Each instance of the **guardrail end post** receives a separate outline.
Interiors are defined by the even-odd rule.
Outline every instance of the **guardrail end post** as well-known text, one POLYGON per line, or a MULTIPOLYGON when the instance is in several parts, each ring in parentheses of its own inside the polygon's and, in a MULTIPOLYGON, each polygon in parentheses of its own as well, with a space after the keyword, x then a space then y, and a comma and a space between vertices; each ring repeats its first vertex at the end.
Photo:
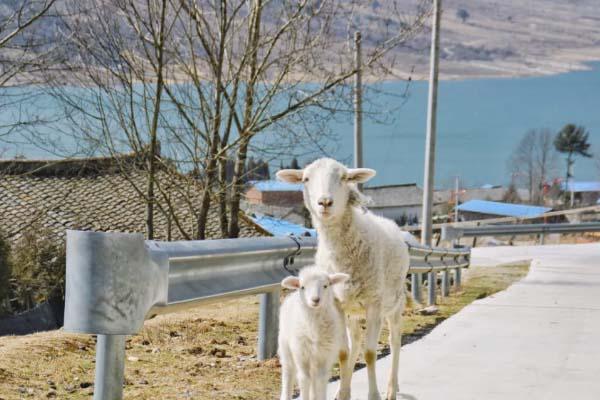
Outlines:
POLYGON ((437 273, 434 271, 432 271, 428 273, 428 304, 431 305, 435 305, 436 303, 436 295, 437 277, 437 273))
POLYGON ((450 271, 447 269, 443 271, 442 286, 442 296, 446 297, 449 296, 450 292, 450 271))
POLYGON ((271 292, 260 294, 260 307, 258 341, 258 351, 257 349, 258 360, 264 360, 269 359, 275 356, 277 351, 279 320, 280 293, 279 289, 271 292))
POLYGON ((457 290, 460 289, 461 285, 461 272, 462 274, 461 268, 456 268, 455 273, 455 282, 454 280, 455 287, 457 290))
POLYGON ((97 335, 94 393, 93 400, 117 400, 122 399, 123 395, 124 370, 125 364, 125 345, 126 335, 97 335))
POLYGON ((422 299, 421 286, 422 275, 418 273, 412 273, 411 276, 411 290, 414 301, 421 304, 422 303, 422 299))

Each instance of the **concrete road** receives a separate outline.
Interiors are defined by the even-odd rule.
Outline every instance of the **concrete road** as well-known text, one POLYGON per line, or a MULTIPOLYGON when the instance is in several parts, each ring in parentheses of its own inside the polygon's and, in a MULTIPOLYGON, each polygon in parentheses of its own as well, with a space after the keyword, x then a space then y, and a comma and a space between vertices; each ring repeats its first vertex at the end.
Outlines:
MULTIPOLYGON (((545 246, 476 248, 473 252, 473 265, 491 265, 529 259, 533 262, 528 276, 505 291, 475 302, 441 324, 424 338, 404 347, 401 354, 399 399, 416 400, 492 400, 499 399, 548 400, 561 399, 600 400, 600 244, 545 246)), ((354 373, 352 399, 366 399, 367 387, 366 369, 354 373)), ((381 391, 385 390, 390 361, 387 357, 378 361, 378 379, 381 391)), ((331 383, 328 388, 329 398, 333 399, 337 383, 331 383)))

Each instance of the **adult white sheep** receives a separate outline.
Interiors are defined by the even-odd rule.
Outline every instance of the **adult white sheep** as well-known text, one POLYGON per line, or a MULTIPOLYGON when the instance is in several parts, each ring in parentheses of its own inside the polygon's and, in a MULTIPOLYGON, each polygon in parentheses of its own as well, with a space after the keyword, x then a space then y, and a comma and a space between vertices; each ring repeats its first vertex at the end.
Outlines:
POLYGON ((298 277, 287 277, 282 282, 282 286, 296 291, 285 299, 280 311, 279 344, 279 354, 282 367, 282 381, 281 400, 292 400, 294 377, 298 380, 302 400, 326 400, 327 384, 331 369, 336 360, 339 360, 343 381, 347 380, 348 345, 345 330, 345 316, 340 304, 333 294, 332 287, 347 280, 349 276, 343 273, 329 274, 322 269, 313 266, 302 269, 298 277))
MULTIPOLYGON (((335 293, 343 303, 344 311, 349 315, 348 328, 350 340, 350 356, 348 366, 351 373, 355 364, 360 347, 361 333, 359 322, 360 317, 366 317, 365 361, 368 369, 369 391, 368 400, 380 400, 380 395, 377 387, 375 366, 377 345, 383 318, 389 325, 392 367, 387 390, 387 400, 396 400, 398 385, 398 369, 401 341, 402 315, 406 302, 405 281, 409 266, 409 253, 401 230, 393 221, 373 214, 364 208, 365 199, 357 188, 357 184, 366 182, 376 174, 374 170, 365 168, 349 169, 335 160, 324 158, 311 163, 303 170, 281 170, 276 174, 280 180, 295 183, 304 182, 304 202, 311 214, 313 224, 317 231, 319 244, 316 256, 316 264, 332 273, 348 273, 351 279, 343 286, 338 286, 335 293)), ((338 400, 350 399, 350 383, 346 387, 341 387, 337 395, 338 400)))

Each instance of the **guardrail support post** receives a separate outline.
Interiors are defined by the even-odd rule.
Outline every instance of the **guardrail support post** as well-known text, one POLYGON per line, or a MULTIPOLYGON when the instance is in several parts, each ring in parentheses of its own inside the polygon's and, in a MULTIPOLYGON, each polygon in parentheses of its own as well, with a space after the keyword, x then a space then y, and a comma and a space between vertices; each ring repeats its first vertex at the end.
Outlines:
POLYGON ((431 305, 435 305, 436 303, 436 295, 437 277, 437 273, 434 271, 432 271, 428 273, 428 304, 431 305))
POLYGON ((95 373, 94 400, 117 400, 122 399, 123 395, 124 370, 125 356, 125 345, 126 335, 98 335, 96 347, 96 368, 95 373))
POLYGON ((457 290, 460 289, 461 285, 461 268, 456 268, 455 273, 455 287, 457 290))
POLYGON ((260 307, 258 341, 258 360, 264 360, 269 359, 275 356, 277 352, 277 346, 279 321, 280 291, 276 290, 271 292, 265 293, 260 295, 260 307))
POLYGON ((422 275, 418 273, 412 273, 411 276, 411 282, 412 296, 414 300, 418 303, 422 303, 422 296, 421 285, 422 275))
POLYGON ((443 271, 442 286, 442 296, 446 297, 449 296, 450 292, 450 271, 447 269, 443 271))

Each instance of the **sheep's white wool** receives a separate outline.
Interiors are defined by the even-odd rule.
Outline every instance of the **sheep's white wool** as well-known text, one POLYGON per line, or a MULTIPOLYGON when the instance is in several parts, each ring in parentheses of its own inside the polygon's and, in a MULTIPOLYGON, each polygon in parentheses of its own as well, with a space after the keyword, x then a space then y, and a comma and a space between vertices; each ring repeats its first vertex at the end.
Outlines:
MULTIPOLYGON (((402 314, 406 301, 405 282, 410 260, 407 242, 415 241, 414 237, 405 234, 393 221, 373 214, 364 208, 368 200, 357 190, 357 184, 365 182, 375 175, 375 171, 364 168, 349 169, 335 160, 324 158, 315 161, 303 170, 283 170, 276 173, 279 178, 288 182, 304 182, 304 202, 311 215, 314 226, 317 230, 319 243, 316 256, 316 264, 330 273, 344 272, 351 276, 344 286, 336 287, 336 296, 341 300, 344 311, 350 316, 349 333, 351 340, 349 366, 351 370, 358 355, 358 343, 360 339, 360 328, 357 322, 358 317, 366 316, 367 322, 365 358, 367 363, 369 380, 369 400, 378 400, 380 396, 377 388, 374 359, 382 321, 385 317, 388 321, 393 362, 388 388, 387 399, 392 400, 397 397, 397 376, 401 334, 402 314)), ((337 399, 349 399, 350 380, 343 383, 337 399)))
POLYGON ((364 305, 372 303, 380 303, 384 315, 402 310, 405 298, 405 282, 410 260, 407 246, 401 239, 401 229, 392 221, 350 206, 339 221, 334 224, 315 223, 319 234, 319 244, 316 256, 317 264, 326 268, 328 272, 344 272, 352 277, 343 287, 336 288, 337 295, 342 300, 344 308, 348 314, 364 313, 364 305))
POLYGON ((298 278, 287 278, 281 283, 287 287, 293 287, 285 282, 289 280, 294 281, 297 289, 284 300, 280 310, 279 345, 279 354, 282 367, 282 400, 291 400, 294 377, 298 381, 303 399, 312 399, 308 393, 320 393, 314 398, 325 399, 326 387, 332 366, 340 358, 347 358, 348 351, 347 338, 345 332, 345 316, 339 302, 334 296, 332 288, 349 277, 342 274, 329 275, 323 269, 312 266, 302 269, 298 278), (319 299, 317 307, 310 305, 314 299, 319 299))

